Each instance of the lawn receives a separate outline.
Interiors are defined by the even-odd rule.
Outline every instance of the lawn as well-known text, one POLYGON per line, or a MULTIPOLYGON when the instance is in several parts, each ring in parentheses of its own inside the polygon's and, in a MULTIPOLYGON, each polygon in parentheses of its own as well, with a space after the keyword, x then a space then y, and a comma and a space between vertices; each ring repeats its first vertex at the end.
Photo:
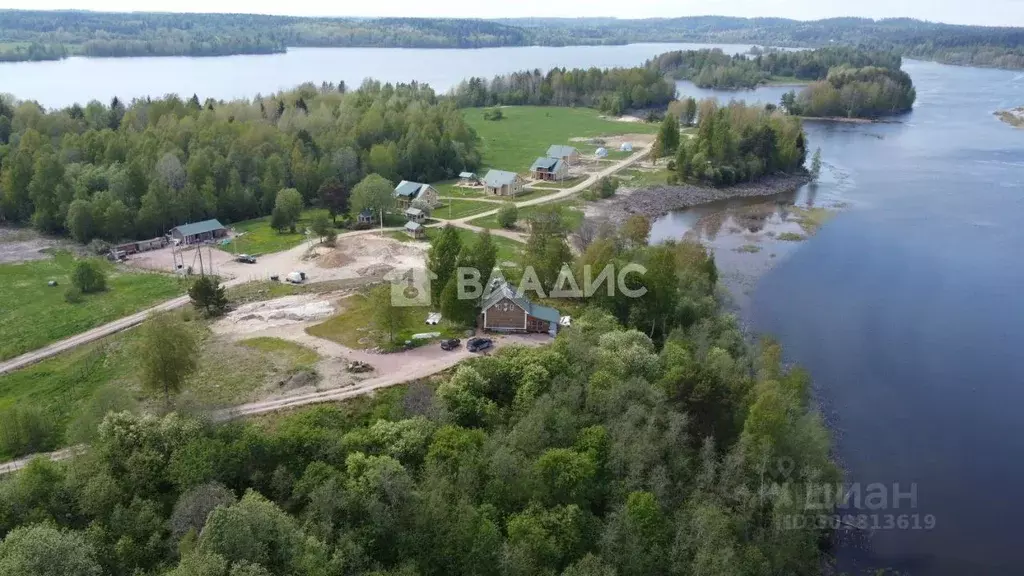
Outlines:
POLYGON ((586 108, 546 107, 523 106, 501 108, 505 118, 499 121, 483 120, 484 108, 465 109, 463 115, 480 136, 483 166, 479 172, 482 176, 489 167, 525 173, 538 156, 543 156, 551 144, 574 144, 570 139, 574 137, 595 137, 636 133, 657 133, 658 124, 618 122, 601 118, 598 111, 586 108))
MULTIPOLYGON (((366 349, 380 346, 387 347, 387 335, 378 329, 374 317, 374 312, 371 299, 362 294, 355 294, 342 300, 340 304, 346 308, 340 313, 319 324, 307 328, 306 332, 311 335, 332 341, 352 349, 366 349)), ((395 336, 395 343, 401 343, 409 339, 415 333, 441 332, 444 337, 457 337, 460 331, 450 326, 442 325, 432 326, 425 323, 428 314, 432 311, 431 307, 404 307, 405 313, 403 321, 395 336)))
POLYGON ((80 303, 67 303, 64 298, 76 260, 70 253, 60 252, 52 259, 13 264, 0 264, 0 280, 3 286, 0 302, 0 359, 8 359, 136 312, 185 293, 186 285, 177 277, 155 273, 132 273, 121 271, 107 261, 98 261, 108 275, 108 289, 104 292, 85 295, 80 303), (58 282, 58 287, 46 286, 49 279, 58 282))
POLYGON ((631 168, 618 173, 616 177, 620 179, 623 185, 632 188, 641 188, 662 185, 666 185, 669 173, 668 169, 662 166, 652 170, 645 165, 644 169, 635 168, 631 168))
POLYGON ((457 219, 497 209, 502 205, 494 203, 459 199, 461 200, 442 200, 442 205, 433 209, 431 215, 438 218, 453 219, 457 219))
POLYGON ((311 209, 303 212, 301 216, 295 233, 286 232, 282 233, 270 228, 270 216, 240 222, 230 226, 238 233, 245 233, 228 241, 225 247, 227 251, 238 254, 262 255, 286 250, 298 245, 307 239, 304 233, 314 217, 318 214, 326 214, 326 210, 318 209, 311 209))
MULTIPOLYGON (((485 196, 481 189, 470 189, 458 187, 454 185, 454 181, 448 181, 445 183, 439 183, 431 185, 438 189, 439 196, 471 200, 484 198, 502 200, 506 199, 505 197, 485 196)), ((516 195, 514 201, 520 201, 538 198, 552 194, 556 192, 555 190, 548 190, 526 189, 516 195)), ((554 188, 555 183, 551 183, 554 188)), ((511 196, 507 199, 511 200, 511 196)))
MULTIPOLYGON (((583 176, 576 176, 560 181, 548 181, 532 185, 534 186, 542 186, 548 188, 566 189, 577 185, 584 181, 587 177, 583 176)), ((552 191, 546 190, 541 190, 545 192, 552 193, 552 191)), ((520 199, 518 196, 516 200, 520 199)))
MULTIPOLYGON (((519 208, 518 215, 520 221, 529 219, 532 214, 545 207, 554 206, 558 206, 563 208, 563 216, 569 229, 574 231, 579 229, 582 224, 583 218, 583 212, 578 209, 579 205, 579 199, 570 199, 548 204, 543 204, 535 205, 519 208)), ((500 227, 497 221, 496 215, 470 220, 469 224, 489 229, 499 229, 500 227)))
MULTIPOLYGON (((56 430, 53 449, 79 440, 64 433, 70 427, 81 427, 77 421, 96 409, 94 399, 113 391, 150 411, 163 410, 163 396, 144 392, 139 384, 138 359, 139 330, 129 330, 79 347, 20 370, 0 376, 0 412, 16 406, 30 406, 43 412, 56 430)), ((179 406, 206 408, 226 406, 256 399, 270 382, 281 380, 300 370, 306 370, 319 356, 310 349, 273 338, 256 338, 237 343, 212 335, 205 321, 188 322, 200 344, 196 370, 187 380, 184 392, 177 402, 179 406)), ((0 458, 9 458, 13 455, 0 452, 0 458)))

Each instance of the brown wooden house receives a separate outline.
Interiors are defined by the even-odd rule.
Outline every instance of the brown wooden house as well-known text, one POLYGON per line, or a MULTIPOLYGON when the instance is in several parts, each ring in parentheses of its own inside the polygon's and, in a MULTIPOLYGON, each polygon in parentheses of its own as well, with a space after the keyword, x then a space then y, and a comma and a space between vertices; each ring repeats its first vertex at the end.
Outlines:
POLYGON ((484 302, 478 320, 480 327, 485 330, 497 332, 520 333, 546 333, 553 336, 557 334, 560 318, 559 310, 533 303, 516 292, 509 284, 505 283, 495 289, 484 302))

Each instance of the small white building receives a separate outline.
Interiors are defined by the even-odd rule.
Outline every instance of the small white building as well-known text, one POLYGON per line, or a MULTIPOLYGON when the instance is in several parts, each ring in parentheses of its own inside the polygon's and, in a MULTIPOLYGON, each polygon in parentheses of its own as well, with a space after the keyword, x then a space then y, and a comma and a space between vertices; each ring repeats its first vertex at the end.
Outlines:
POLYGON ((608 155, 608 150, 603 147, 599 147, 595 152, 595 156, 598 158, 606 158, 608 155))
POLYGON ((620 146, 620 151, 627 152, 632 152, 633 150, 633 144, 630 142, 623 142, 620 146))

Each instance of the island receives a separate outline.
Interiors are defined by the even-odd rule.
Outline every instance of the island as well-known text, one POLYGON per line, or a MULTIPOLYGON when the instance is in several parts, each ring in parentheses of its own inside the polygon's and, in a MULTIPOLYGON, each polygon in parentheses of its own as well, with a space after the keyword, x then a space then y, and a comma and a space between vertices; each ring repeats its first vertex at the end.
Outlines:
POLYGON ((997 111, 996 114, 1002 121, 1015 127, 1024 129, 1024 105, 1013 109, 997 111))
POLYGON ((831 69, 824 80, 812 83, 798 93, 791 91, 781 98, 781 106, 791 114, 812 118, 845 119, 872 119, 904 113, 911 110, 916 99, 916 92, 911 77, 902 70, 872 66, 857 68, 843 66, 831 69))
POLYGON ((711 49, 675 51, 662 54, 647 62, 647 66, 679 80, 689 80, 702 88, 727 89, 751 89, 764 84, 805 84, 826 79, 830 70, 837 67, 863 67, 872 66, 896 70, 901 68, 901 59, 899 54, 889 51, 871 50, 843 47, 832 47, 803 51, 766 50, 755 47, 750 54, 727 55, 720 49, 711 49))

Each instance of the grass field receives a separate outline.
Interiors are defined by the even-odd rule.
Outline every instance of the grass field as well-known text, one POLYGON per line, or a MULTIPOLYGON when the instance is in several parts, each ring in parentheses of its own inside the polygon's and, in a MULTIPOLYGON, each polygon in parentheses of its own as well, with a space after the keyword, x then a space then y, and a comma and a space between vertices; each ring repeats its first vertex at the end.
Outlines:
POLYGON ((453 219, 457 219, 481 213, 500 208, 500 204, 459 199, 460 200, 442 200, 442 205, 434 209, 431 214, 436 218, 453 219))
MULTIPOLYGON (((540 209, 547 206, 558 206, 563 208, 563 216, 567 225, 573 231, 578 230, 582 223, 583 219, 583 212, 578 209, 580 203, 580 199, 571 199, 547 204, 534 205, 518 209, 519 221, 526 220, 534 213, 540 209)), ((469 224, 489 229, 496 229, 500 228, 495 215, 476 219, 469 221, 469 224)))
MULTIPOLYGON (((497 258, 499 262, 513 261, 517 261, 522 250, 523 244, 502 236, 492 235, 491 238, 497 248, 497 258)), ((478 236, 476 232, 462 228, 457 228, 458 233, 463 246, 475 243, 478 236)), ((387 234, 390 237, 401 242, 411 242, 415 241, 409 235, 402 231, 393 231, 387 234)), ((430 228, 426 230, 426 237, 425 241, 429 241, 441 233, 441 228, 430 228)), ((491 229, 499 228, 496 223, 491 229)))
POLYGON ((120 272, 111 263, 99 261, 108 274, 108 289, 104 292, 85 295, 82 301, 74 304, 67 303, 64 298, 76 260, 70 253, 60 252, 53 259, 14 264, 0 264, 0 279, 3 296, 0 300, 0 359, 7 359, 128 315, 185 293, 187 287, 182 280, 172 276, 154 273, 134 273, 120 272), (58 287, 46 286, 49 279, 58 282, 58 287))
POLYGON ((280 233, 270 227, 270 216, 240 222, 231 226, 237 232, 244 234, 231 240, 224 248, 229 252, 246 254, 259 255, 283 251, 298 245, 307 239, 304 233, 312 220, 317 214, 326 214, 326 210, 312 209, 303 212, 298 224, 296 233, 285 232, 280 233))
MULTIPOLYGON (((454 185, 455 180, 432 185, 438 190, 440 197, 448 197, 471 200, 482 198, 504 200, 504 197, 485 196, 483 191, 458 187, 454 185)), ((552 194, 556 192, 555 190, 547 190, 527 189, 516 195, 515 201, 519 201, 538 198, 552 194)))
MULTIPOLYGON (((583 176, 578 176, 559 181, 551 181, 535 184, 535 186, 542 186, 548 188, 566 189, 577 185, 584 181, 587 178, 583 176)), ((553 192, 545 190, 544 192, 554 193, 553 192)))
POLYGON ((662 166, 654 170, 648 169, 645 165, 645 169, 632 168, 622 171, 616 175, 621 181, 623 186, 627 186, 631 188, 638 188, 662 185, 666 185, 669 173, 668 169, 662 166))
MULTIPOLYGON (((339 314, 319 324, 307 328, 306 332, 310 335, 336 342, 351 349, 366 349, 379 346, 388 348, 387 335, 379 330, 374 318, 374 312, 370 298, 362 294, 356 294, 340 301, 345 309, 339 314)), ((402 323, 395 336, 395 342, 399 344, 409 339, 414 333, 441 332, 443 337, 456 337, 459 331, 444 325, 433 326, 425 324, 426 317, 432 311, 431 307, 405 307, 406 313, 402 323)))
POLYGON ((655 124, 618 122, 600 118, 598 111, 587 108, 543 107, 523 106, 502 108, 504 119, 497 121, 483 120, 483 108, 463 110, 464 116, 481 138, 483 161, 483 167, 477 172, 483 175, 490 167, 525 173, 536 158, 545 154, 551 144, 573 144, 570 140, 574 137, 593 137, 637 133, 655 133, 659 126, 655 124))
MULTIPOLYGON (((86 412, 94 397, 107 388, 116 389, 149 410, 163 410, 163 399, 159 394, 153 395, 142 391, 138 377, 138 330, 131 330, 79 347, 18 371, 0 376, 0 411, 16 406, 31 406, 45 413, 56 429, 55 448, 75 440, 65 437, 65 430, 86 412)), ((306 368, 318 359, 316 353, 308 348, 271 338, 261 338, 235 343, 213 336, 204 321, 193 321, 188 323, 200 343, 196 370, 189 378, 179 402, 183 405, 202 407, 217 407, 253 400, 269 382, 306 368)), ((8 458, 13 455, 0 453, 0 458, 8 458)))

